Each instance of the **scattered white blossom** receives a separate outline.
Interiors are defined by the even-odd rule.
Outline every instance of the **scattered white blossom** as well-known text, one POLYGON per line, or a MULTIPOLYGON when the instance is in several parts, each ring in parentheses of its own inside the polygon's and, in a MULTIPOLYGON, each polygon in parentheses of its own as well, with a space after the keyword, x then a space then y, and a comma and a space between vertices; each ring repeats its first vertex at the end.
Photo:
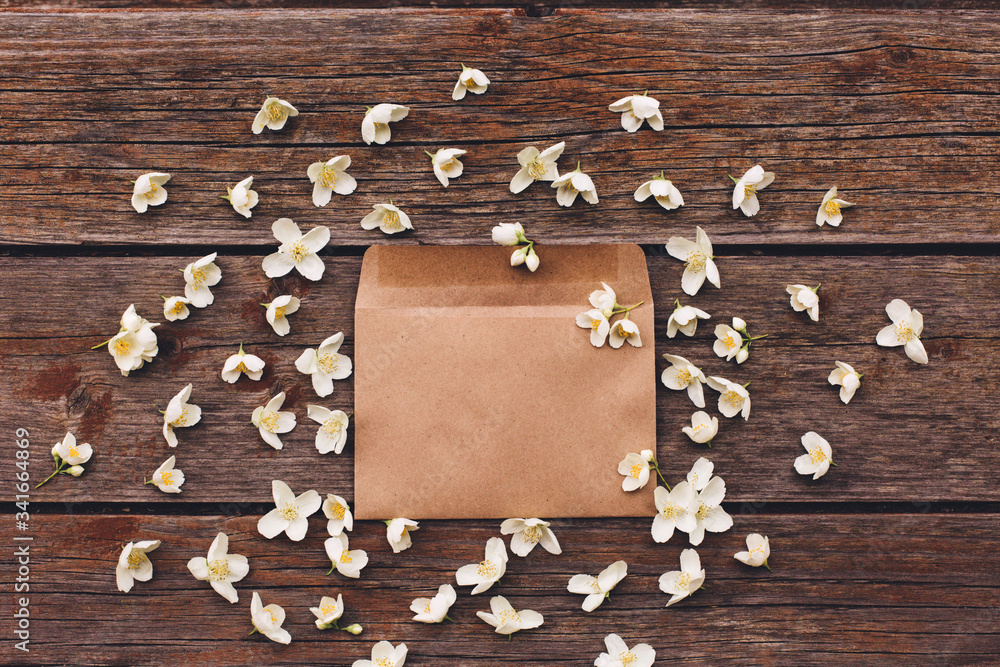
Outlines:
POLYGON ((252 130, 254 134, 261 134, 265 126, 274 131, 281 130, 285 125, 288 118, 297 116, 299 113, 291 104, 284 100, 274 97, 268 96, 263 103, 261 108, 256 115, 252 124, 252 130))
POLYGON ((799 474, 806 475, 812 474, 814 480, 826 474, 831 465, 837 465, 832 463, 832 449, 828 442, 814 431, 809 431, 801 437, 801 443, 808 453, 797 457, 794 463, 794 468, 799 474))
POLYGON ((683 427, 682 430, 693 441, 700 444, 707 444, 711 448, 711 442, 718 433, 718 418, 713 416, 710 417, 705 411, 697 411, 692 414, 691 427, 683 427))
POLYGON ((694 514, 696 507, 696 491, 687 481, 682 481, 669 490, 662 486, 657 486, 654 492, 654 501, 657 511, 651 527, 651 534, 655 542, 660 543, 667 542, 673 535, 676 528, 684 532, 690 532, 696 525, 694 514))
POLYGON ((477 95, 485 93, 490 82, 489 78, 479 69, 469 68, 462 64, 462 71, 455 85, 452 95, 452 99, 456 101, 463 99, 467 90, 477 95))
POLYGON ((308 526, 308 517, 320 509, 322 501, 318 493, 311 489, 296 497, 287 484, 279 480, 272 480, 272 493, 276 507, 263 516, 258 522, 257 527, 259 533, 268 539, 272 539, 283 531, 293 541, 301 541, 305 536, 308 526))
POLYGON ((337 599, 327 596, 323 596, 320 601, 319 606, 309 609, 316 617, 315 625, 319 630, 326 630, 332 626, 339 630, 337 622, 341 617, 345 609, 342 594, 338 594, 337 599))
POLYGON ((325 247, 330 239, 329 229, 325 226, 318 226, 303 235, 295 222, 288 218, 280 218, 272 224, 273 235, 280 243, 278 250, 264 258, 262 266, 268 278, 284 276, 294 269, 308 280, 317 281, 321 279, 325 270, 325 265, 317 253, 325 247))
POLYGON ((538 612, 526 609, 519 612, 515 611, 504 596, 494 596, 490 602, 491 613, 477 611, 477 617, 495 628, 495 633, 509 636, 513 633, 522 630, 536 628, 543 624, 543 616, 538 612))
POLYGON ((622 114, 621 119, 622 127, 630 133, 636 132, 645 120, 654 131, 661 131, 664 127, 663 119, 659 107, 659 101, 644 94, 628 96, 617 101, 609 106, 610 111, 622 114))
POLYGON ((77 439, 71 432, 67 432, 62 441, 55 444, 51 450, 56 470, 34 488, 38 488, 45 484, 59 474, 67 474, 77 478, 85 471, 81 464, 89 461, 93 452, 91 445, 87 443, 77 444, 77 439))
POLYGON ((731 360, 736 357, 742 347, 743 339, 740 333, 728 325, 719 323, 716 327, 715 332, 717 340, 714 342, 713 349, 716 355, 727 360, 731 360))
POLYGON ((368 109, 361 126, 362 137, 366 144, 386 144, 391 138, 391 132, 388 123, 405 119, 410 111, 409 107, 393 104, 382 103, 368 109))
POLYGON ((610 325, 606 317, 600 309, 595 308, 584 312, 577 315, 576 320, 577 325, 582 328, 591 330, 590 340, 593 346, 600 347, 604 345, 610 331, 610 325))
POLYGON ((281 627, 285 619, 285 613, 282 607, 276 604, 271 604, 264 606, 259 595, 256 591, 252 594, 251 609, 251 617, 255 632, 259 632, 274 642, 287 645, 291 640, 290 634, 281 627))
POLYGON ((475 585, 470 594, 477 594, 487 590, 505 574, 508 558, 505 545, 501 538, 494 537, 489 539, 486 545, 484 560, 477 564, 471 564, 463 566, 456 571, 456 578, 458 585, 463 586, 475 585))
POLYGON ((665 178, 662 170, 660 176, 645 182, 635 191, 634 196, 635 201, 642 202, 652 196, 661 207, 667 210, 674 210, 684 205, 684 201, 682 196, 678 189, 673 185, 671 181, 665 178))
POLYGON ((198 308, 204 308, 214 303, 214 296, 209 288, 221 281, 222 273, 218 266, 214 262, 218 253, 213 253, 187 265, 183 270, 185 282, 185 295, 190 304, 198 308))
POLYGON ((368 563, 367 553, 363 550, 350 550, 348 537, 345 532, 329 537, 324 543, 325 550, 332 563, 327 575, 336 570, 344 576, 351 578, 359 578, 360 572, 368 563))
POLYGON ((399 517, 385 522, 387 527, 386 534, 387 540, 394 553, 399 553, 408 549, 412 546, 411 533, 419 529, 418 522, 408 519, 399 517))
MULTIPOLYGON (((120 321, 120 331, 106 343, 109 351, 123 376, 128 376, 129 372, 141 368, 145 362, 151 362, 158 351, 157 338, 153 330, 160 323, 152 323, 136 314, 134 305, 130 305, 123 315, 120 321)), ((100 347, 104 344, 95 347, 100 347)))
POLYGON ((309 418, 322 425, 317 432, 315 443, 319 453, 324 454, 331 452, 341 454, 346 443, 349 418, 347 414, 340 410, 332 411, 324 407, 315 405, 307 405, 307 414, 309 418))
POLYGON ((187 566, 192 575, 197 579, 203 581, 208 581, 214 590, 231 603, 236 603, 238 599, 238 594, 232 583, 243 579, 250 572, 247 558, 241 554, 228 554, 229 538, 224 532, 220 532, 210 545, 207 557, 197 557, 188 561, 187 566))
POLYGON ((288 295, 280 295, 271 302, 266 304, 260 304, 266 308, 265 318, 277 335, 284 336, 290 332, 290 326, 287 320, 287 315, 294 313, 299 309, 300 304, 300 300, 296 297, 288 295))
POLYGON ((187 306, 191 304, 191 301, 185 297, 176 296, 170 297, 163 297, 164 301, 164 318, 168 321, 173 321, 184 320, 190 315, 190 311, 187 306))
POLYGON ((350 358, 338 352, 345 338, 341 331, 324 340, 316 349, 307 349, 299 356, 295 363, 297 370, 304 374, 310 375, 314 389, 320 397, 325 397, 332 393, 334 389, 333 381, 345 379, 351 375, 353 368, 352 362, 350 358))
POLYGON ((565 142, 560 142, 540 152, 536 148, 531 146, 524 149, 518 153, 517 158, 521 168, 510 181, 510 191, 515 194, 521 192, 534 182, 539 181, 553 181, 559 177, 557 162, 565 147, 565 142))
POLYGON ((748 551, 737 552, 733 557, 738 560, 753 567, 759 567, 762 565, 770 571, 770 567, 768 563, 768 559, 770 555, 770 551, 768 538, 757 533, 754 533, 747 536, 746 541, 748 551))
POLYGON ((352 667, 400 667, 404 664, 407 653, 407 647, 405 643, 401 643, 394 648, 390 642, 384 641, 380 641, 372 647, 371 660, 358 660, 353 663, 352 667))
POLYGON ((314 185, 312 196, 314 207, 325 207, 331 199, 334 192, 345 196, 354 192, 357 186, 356 180, 345 171, 351 166, 351 158, 347 155, 338 155, 325 162, 319 161, 310 165, 307 170, 307 176, 314 185))
POLYGON ((598 198, 593 181, 587 174, 581 171, 579 161, 576 170, 559 176, 552 181, 551 187, 557 189, 557 201, 560 206, 571 207, 579 193, 586 202, 593 204, 598 204, 598 198))
POLYGON ((438 592, 431 598, 417 598, 412 601, 410 608, 415 614, 413 621, 427 623, 439 623, 448 618, 448 612, 457 599, 456 590, 449 584, 444 584, 439 587, 438 592))
POLYGON ((659 579, 659 586, 662 591, 673 596, 667 603, 667 607, 690 595, 701 587, 705 579, 705 570, 701 568, 700 559, 695 549, 684 549, 680 556, 680 562, 681 570, 664 573, 659 579))
POLYGON ((182 469, 175 468, 176 456, 171 456, 153 472, 152 479, 143 483, 148 484, 153 484, 162 491, 166 493, 180 493, 185 479, 182 469))
POLYGON ((713 247, 707 235, 700 227, 696 227, 696 241, 692 242, 681 237, 671 237, 665 247, 670 256, 685 262, 685 266, 681 282, 683 291, 689 295, 696 295, 706 279, 717 288, 722 287, 717 266, 714 262, 713 247))
POLYGON ((458 177, 463 173, 464 167, 463 163, 456 158, 466 154, 466 150, 456 149, 440 149, 432 154, 426 150, 425 153, 431 158, 432 168, 436 178, 441 183, 443 187, 448 187, 449 183, 449 179, 458 177))
POLYGON ((744 420, 748 420, 751 407, 750 397, 746 387, 749 383, 742 386, 717 376, 709 376, 706 383, 716 391, 720 392, 718 408, 721 413, 729 419, 740 413, 744 420))
POLYGON ((199 406, 187 402, 191 395, 193 386, 190 382, 177 394, 171 398, 163 415, 164 422, 163 427, 163 434, 170 447, 177 447, 178 441, 174 428, 189 427, 198 423, 201 419, 202 412, 199 406))
POLYGON ((293 413, 286 411, 280 411, 285 398, 285 392, 282 391, 267 402, 266 406, 259 406, 252 412, 251 422, 258 427, 260 435, 265 442, 274 448, 279 450, 283 448, 283 444, 277 434, 289 432, 296 426, 296 419, 293 413))
POLYGON ((895 299, 887 305, 885 309, 893 324, 885 327, 877 334, 876 340, 879 345, 889 347, 903 345, 906 353, 909 358, 917 363, 924 364, 928 363, 928 358, 920 338, 923 328, 923 318, 921 313, 915 309, 911 309, 905 301, 899 299, 895 299))
POLYGON ((238 352, 232 355, 226 359, 221 375, 222 379, 228 383, 233 384, 237 382, 241 374, 246 374, 252 381, 260 381, 266 363, 260 358, 255 355, 244 353, 243 346, 241 342, 238 352))
POLYGON ((343 498, 334 494, 327 494, 327 498, 323 501, 322 510, 328 521, 327 528, 328 532, 332 537, 340 534, 346 530, 349 531, 353 530, 353 516, 347 501, 343 498))
POLYGON ((605 637, 605 643, 608 653, 601 653, 594 663, 595 667, 651 667, 655 659, 655 650, 649 645, 644 643, 636 644, 631 650, 618 634, 610 634, 605 637))
POLYGON ((695 406, 701 408, 705 407, 704 391, 702 383, 707 381, 705 376, 701 370, 683 357, 666 353, 662 355, 664 359, 670 362, 671 366, 665 368, 661 375, 661 383, 668 388, 675 390, 681 390, 686 389, 689 397, 695 406))
POLYGON ((549 527, 550 523, 537 518, 526 519, 518 518, 512 518, 503 521, 500 528, 501 535, 512 535, 510 546, 511 551, 520 557, 525 557, 534 549, 535 545, 540 543, 543 548, 550 553, 557 555, 563 552, 555 535, 549 527))
POLYGON ((624 475, 622 485, 623 491, 630 492, 643 488, 648 481, 650 476, 651 464, 655 462, 655 457, 652 450, 643 450, 638 454, 629 452, 618 465, 618 473, 624 475))
POLYGON ((393 204, 391 199, 389 204, 377 204, 373 206, 374 211, 366 215, 361 221, 362 229, 371 230, 378 228, 386 234, 393 234, 413 229, 409 216, 393 204))
POLYGON ((134 188, 130 203, 138 213, 145 213, 149 206, 159 206, 167 201, 167 192, 162 186, 172 178, 170 174, 158 172, 152 172, 141 175, 134 183, 134 188))
POLYGON ((851 366, 843 362, 835 361, 835 368, 829 375, 828 380, 831 385, 838 385, 841 387, 840 392, 840 398, 844 404, 848 404, 860 386, 860 380, 864 375, 859 373, 851 366))
POLYGON ((763 189, 773 182, 775 176, 774 172, 765 172, 761 165, 756 165, 744 173, 739 180, 729 176, 734 183, 733 200, 733 209, 740 208, 745 216, 752 217, 759 211, 759 203, 756 192, 763 189))
POLYGON ((574 575, 568 583, 567 590, 572 593, 587 595, 582 605, 583 610, 588 612, 592 611, 602 604, 616 586, 627 574, 627 564, 622 559, 611 564, 596 576, 582 574, 574 575))
MULTIPOLYGON (((720 477, 708 474, 701 477, 706 480, 703 484, 692 483, 692 487, 699 491, 692 508, 694 510, 695 526, 689 532, 689 542, 695 546, 700 545, 704 538, 705 532, 724 532, 730 529, 733 524, 732 518, 721 506, 726 490, 724 480, 720 477)), ((694 473, 699 464, 708 459, 699 459, 692 471, 694 473)))
POLYGON ((610 328, 608 343, 613 348, 621 348, 626 341, 633 347, 642 347, 638 326, 634 321, 630 320, 627 314, 623 318, 616 321, 610 328))
POLYGON ((153 574, 153 566, 147 554, 162 545, 160 540, 148 540, 147 541, 131 542, 124 546, 121 553, 116 566, 116 578, 118 590, 128 593, 132 588, 135 581, 149 581, 153 574))
POLYGON ((220 197, 230 202, 235 211, 247 218, 252 216, 251 209, 255 207, 259 201, 259 197, 257 192, 251 189, 253 182, 253 177, 251 176, 244 179, 232 188, 227 188, 227 194, 220 197))
POLYGON ((813 321, 818 321, 819 317, 819 299, 818 294, 819 284, 814 288, 799 284, 791 284, 786 287, 787 293, 791 295, 790 299, 790 303, 793 309, 797 312, 808 311, 809 318, 813 321))
POLYGON ((846 201, 837 197, 838 193, 836 185, 825 194, 817 213, 816 223, 819 227, 828 224, 835 227, 839 226, 843 218, 842 208, 854 206, 854 204, 846 201))

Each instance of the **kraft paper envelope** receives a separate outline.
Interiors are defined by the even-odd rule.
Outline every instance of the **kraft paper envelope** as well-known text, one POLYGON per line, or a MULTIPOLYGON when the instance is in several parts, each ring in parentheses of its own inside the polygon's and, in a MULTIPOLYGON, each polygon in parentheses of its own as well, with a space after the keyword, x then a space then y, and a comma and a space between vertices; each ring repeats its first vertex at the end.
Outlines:
POLYGON ((509 264, 510 247, 447 247, 373 246, 364 255, 355 313, 355 516, 359 519, 407 519, 652 516, 655 478, 641 491, 626 493, 616 466, 627 453, 656 448, 655 377, 653 304, 644 254, 637 245, 540 246, 541 266, 535 273, 509 264), (589 330, 576 326, 575 315, 591 308, 588 298, 605 281, 625 306, 644 301, 629 317, 638 325, 643 346, 592 347, 589 330))

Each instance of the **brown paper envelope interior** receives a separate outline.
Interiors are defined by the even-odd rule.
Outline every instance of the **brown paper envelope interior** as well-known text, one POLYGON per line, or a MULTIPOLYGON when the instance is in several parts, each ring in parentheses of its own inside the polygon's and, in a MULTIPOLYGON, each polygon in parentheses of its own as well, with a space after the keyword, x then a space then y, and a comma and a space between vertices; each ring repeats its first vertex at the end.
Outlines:
POLYGON ((644 490, 623 492, 616 464, 629 452, 656 448, 655 377, 653 306, 645 259, 638 245, 540 246, 541 265, 536 274, 509 264, 510 247, 373 247, 365 254, 356 305, 355 378, 355 516, 360 519, 653 516, 653 479, 644 490), (644 346, 592 347, 588 330, 576 326, 575 315, 590 308, 588 297, 604 280, 614 289, 623 305, 646 301, 629 316, 638 324, 644 346))

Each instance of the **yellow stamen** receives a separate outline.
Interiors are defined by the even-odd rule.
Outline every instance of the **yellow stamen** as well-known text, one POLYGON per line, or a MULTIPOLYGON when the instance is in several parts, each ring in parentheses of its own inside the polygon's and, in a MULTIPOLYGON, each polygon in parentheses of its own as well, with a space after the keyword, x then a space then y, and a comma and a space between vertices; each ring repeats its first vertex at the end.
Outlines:
POLYGON ((345 517, 346 507, 338 503, 333 505, 330 511, 336 519, 342 519, 345 517))
POLYGON ((834 216, 840 213, 841 209, 841 205, 837 202, 832 199, 825 204, 824 209, 829 216, 834 216))
POLYGON ((333 614, 337 611, 337 606, 334 604, 328 604, 321 607, 321 611, 324 616, 329 616, 333 614))
POLYGON ((79 452, 78 448, 74 446, 70 446, 69 449, 69 453, 70 457, 77 457, 79 456, 79 452))
POLYGON ((305 257, 309 254, 308 248, 300 241, 295 241, 291 246, 288 253, 296 264, 302 262, 305 257))
POLYGON ((523 534, 525 541, 531 544, 536 544, 540 541, 542 533, 538 526, 529 526, 523 532, 523 534))
POLYGON ((484 560, 478 565, 477 572, 482 578, 493 578, 497 572, 496 566, 490 560, 484 560))
POLYGON ((383 226, 388 229, 397 229, 401 227, 400 219, 398 214, 396 211, 388 210, 384 212, 383 221, 383 226))
POLYGON ((280 307, 276 307, 274 311, 274 317, 276 321, 281 319, 281 318, 285 317, 285 305, 280 307))
POLYGON ((895 326, 895 332, 898 341, 904 343, 915 337, 915 334, 911 326, 908 322, 898 322, 895 326))
POLYGON ((623 667, 627 667, 635 663, 638 658, 636 654, 630 651, 619 654, 618 659, 621 663, 623 667))
POLYGON ((173 479, 174 473, 171 471, 164 471, 160 473, 161 477, 161 481, 164 486, 169 486, 173 483, 173 479))
POLYGON ((265 428, 264 429, 273 433, 277 431, 280 417, 276 412, 271 411, 264 413, 264 414, 259 421, 261 426, 265 428))
POLYGON ((291 521, 299 517, 299 508, 294 504, 289 504, 280 508, 279 512, 282 517, 287 520, 291 521))
POLYGON ((707 256, 700 250, 694 250, 688 255, 685 263, 686 269, 695 272, 702 272, 705 268, 707 256))
POLYGON ((208 562, 207 567, 209 574, 209 579, 212 581, 225 581, 230 575, 230 570, 228 561, 225 559, 217 559, 208 562))
POLYGON ((117 356, 126 356, 130 354, 132 347, 130 343, 124 338, 121 338, 114 342, 114 351, 117 356))
POLYGON ((136 550, 130 552, 127 558, 128 565, 129 569, 139 569, 143 562, 143 553, 136 550))
POLYGON ((341 433, 342 426, 341 422, 337 418, 333 417, 325 422, 322 427, 323 432, 331 436, 337 436, 341 433))
POLYGON ((520 617, 518 613, 511 609, 504 609, 497 615, 499 620, 502 624, 508 620, 511 620, 520 623, 521 621, 520 617))
POLYGON ((744 401, 743 397, 736 392, 731 390, 722 395, 723 400, 732 407, 736 408, 742 405, 744 401))
POLYGON ((318 356, 318 365, 321 371, 328 374, 335 372, 338 367, 337 355, 330 353, 324 353, 318 356))
POLYGON ((265 110, 267 116, 271 122, 279 122, 287 117, 287 111, 283 106, 276 102, 267 106, 265 110))
POLYGON ((749 199, 751 197, 755 196, 757 189, 757 184, 744 184, 744 190, 745 198, 749 199))
POLYGON ((641 464, 634 464, 630 469, 629 476, 635 479, 638 479, 641 473, 645 468, 645 465, 641 464))
POLYGON ((809 450, 810 459, 811 463, 816 464, 821 463, 827 460, 827 458, 825 454, 820 447, 817 446, 813 449, 809 450))
POLYGON ((351 564, 353 560, 348 550, 344 550, 341 554, 340 559, 340 563, 351 564))
POLYGON ((533 160, 527 167, 528 173, 535 181, 542 180, 548 170, 545 164, 539 160, 533 160))
POLYGON ((691 574, 683 572, 676 576, 675 581, 676 587, 682 590, 688 590, 690 584, 691 578, 691 574))
POLYGON ((321 172, 319 180, 323 186, 332 188, 338 179, 336 171, 332 168, 328 166, 324 166, 321 172))

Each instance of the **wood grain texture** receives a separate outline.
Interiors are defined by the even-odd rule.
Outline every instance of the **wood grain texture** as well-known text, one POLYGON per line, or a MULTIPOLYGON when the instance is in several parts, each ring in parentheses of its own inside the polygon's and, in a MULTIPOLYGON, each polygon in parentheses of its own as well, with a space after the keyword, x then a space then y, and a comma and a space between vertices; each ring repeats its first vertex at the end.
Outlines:
POLYGON ((541 242, 654 241, 701 223, 724 243, 859 243, 996 242, 1000 226, 988 212, 998 205, 994 101, 1000 79, 997 15, 987 12, 879 14, 761 12, 753 14, 753 31, 742 13, 565 11, 541 19, 511 10, 298 12, 255 11, 249 21, 227 11, 75 14, 5 14, 5 25, 33 48, 7 45, 0 53, 19 64, 3 76, 0 196, 0 244, 270 244, 269 223, 279 216, 332 226, 335 244, 364 245, 383 240, 357 223, 373 204, 391 197, 412 215, 416 230, 395 240, 404 243, 488 243, 489 228, 498 220, 521 220, 541 242), (595 180, 601 202, 562 210, 546 183, 515 196, 507 190, 519 149, 567 141, 561 168, 570 170, 578 159, 595 180), (305 171, 309 163, 340 153, 352 155, 358 191, 321 209, 313 207, 305 171), (667 129, 627 134, 607 104, 646 89, 661 102, 667 129), (731 208, 729 173, 738 175, 758 161, 779 176, 761 196, 762 212, 750 220, 731 208), (411 105, 411 116, 395 125, 390 145, 366 147, 359 137, 364 105, 387 101, 411 105), (130 180, 151 169, 173 173, 168 204, 140 216, 129 207, 130 180), (670 214, 632 199, 634 188, 663 169, 685 195, 686 207, 670 214), (250 120, 267 92, 289 99, 303 112, 279 133, 250 134, 250 120), (434 180, 424 150, 446 146, 466 148, 466 173, 445 191, 434 180), (814 227, 815 213, 824 192, 835 183, 856 204, 840 229, 814 227), (488 93, 455 103, 449 97, 461 61, 484 68, 494 81, 488 93), (262 201, 248 221, 217 197, 246 175, 253 175, 262 201))
POLYGON ((461 587, 450 615, 456 622, 430 626, 411 622, 410 601, 454 580, 456 568, 481 559, 484 541, 499 534, 496 522, 424 522, 414 536, 411 550, 392 555, 379 522, 360 522, 351 536, 351 547, 367 550, 371 561, 358 580, 324 574, 330 563, 323 549, 325 521, 312 517, 308 538, 295 544, 283 536, 268 541, 256 532, 257 516, 80 516, 56 514, 37 517, 32 547, 32 664, 266 664, 347 666, 368 655, 373 642, 384 639, 408 644, 407 665, 590 665, 603 649, 603 636, 616 631, 630 643, 649 642, 657 652, 657 665, 679 658, 693 664, 783 664, 812 665, 879 660, 899 664, 989 664, 1000 649, 997 623, 1000 618, 1000 558, 992 544, 1000 527, 997 516, 918 514, 777 515, 766 513, 736 514, 731 532, 709 535, 698 551, 707 574, 705 589, 665 610, 668 597, 657 589, 658 575, 677 568, 682 536, 662 546, 653 543, 646 520, 557 521, 552 524, 565 552, 556 557, 537 549, 524 559, 511 555, 506 576, 490 590, 474 597, 461 587), (241 600, 231 605, 188 573, 185 562, 204 553, 219 530, 230 535, 230 552, 248 556, 251 573, 237 585, 241 600), (510 644, 474 616, 497 594, 507 596, 515 607, 536 609, 546 618, 541 628, 516 634, 510 644), (138 539, 162 539, 163 545, 151 555, 155 577, 124 595, 116 590, 114 568, 123 543, 138 539), (581 610, 582 597, 565 591, 571 575, 597 572, 618 558, 627 561, 629 573, 600 608, 589 614, 581 610), (284 647, 246 633, 251 629, 249 603, 252 592, 284 607, 292 644, 284 647), (344 622, 359 622, 365 629, 360 636, 316 629, 309 609, 324 595, 344 595, 344 622), (750 531, 770 537, 772 571, 748 568, 732 558, 750 531))
MULTIPOLYGON (((727 482, 732 501, 1000 501, 993 474, 998 465, 998 364, 995 353, 1000 317, 992 301, 1000 286, 996 257, 844 258, 836 263, 815 258, 718 257, 724 289, 705 288, 693 299, 679 292, 680 262, 661 255, 648 259, 655 304, 656 332, 642 332, 647 345, 689 358, 710 374, 751 383, 752 411, 749 421, 723 419, 712 450, 693 444, 681 432, 695 409, 684 394, 658 386, 658 454, 669 480, 680 479, 699 455, 709 455, 727 482), (875 346, 875 333, 890 322, 882 309, 893 298, 902 298, 925 315, 924 343, 931 361, 923 367, 907 359, 901 349, 875 346), (711 349, 715 324, 743 316, 752 335, 770 334, 752 347, 750 360, 739 366, 716 357, 711 349), (791 462, 802 452, 799 437, 813 429, 831 441, 838 467, 817 483, 795 474, 791 462), (713 314, 693 339, 666 339, 666 323, 676 296, 713 314), (836 359, 850 363, 866 376, 851 404, 843 405, 826 379, 836 359), (820 323, 791 310, 784 286, 822 283, 820 323)), ((293 365, 300 352, 338 331, 346 332, 344 353, 353 356, 353 306, 361 258, 326 257, 327 273, 318 284, 291 277, 269 282, 260 269, 260 257, 220 257, 224 278, 214 290, 216 303, 183 321, 159 326, 160 353, 153 363, 123 379, 106 350, 88 349, 117 331, 117 319, 130 302, 151 321, 162 321, 159 294, 178 294, 183 281, 177 269, 195 258, 77 258, 68 273, 66 258, 7 258, 0 260, 0 275, 9 289, 2 297, 0 373, 20 380, 0 386, 0 402, 11 425, 30 429, 36 476, 50 465, 47 451, 68 429, 93 444, 97 452, 83 479, 61 478, 35 492, 38 500, 65 501, 217 502, 270 500, 270 479, 280 478, 301 487, 353 497, 353 427, 343 456, 319 455, 313 444, 317 426, 304 415, 310 402, 351 412, 353 379, 337 382, 333 395, 321 400, 293 365), (265 444, 249 420, 252 410, 283 389, 300 423, 277 452, 265 444), (204 410, 202 424, 179 431, 180 446, 172 451, 162 437, 160 409, 188 382, 195 384, 191 400, 204 410), (227 384, 219 377, 223 362, 241 343, 268 363, 262 381, 227 384), (272 332, 259 305, 282 292, 302 296, 303 308, 290 318, 292 333, 282 340, 272 332), (141 482, 172 453, 189 479, 179 497, 168 496, 141 482), (44 288, 47 307, 25 309, 19 294, 44 288)), ((12 441, 0 441, 0 474, 13 474, 12 441)), ((717 415, 717 393, 706 390, 707 411, 717 415)))

